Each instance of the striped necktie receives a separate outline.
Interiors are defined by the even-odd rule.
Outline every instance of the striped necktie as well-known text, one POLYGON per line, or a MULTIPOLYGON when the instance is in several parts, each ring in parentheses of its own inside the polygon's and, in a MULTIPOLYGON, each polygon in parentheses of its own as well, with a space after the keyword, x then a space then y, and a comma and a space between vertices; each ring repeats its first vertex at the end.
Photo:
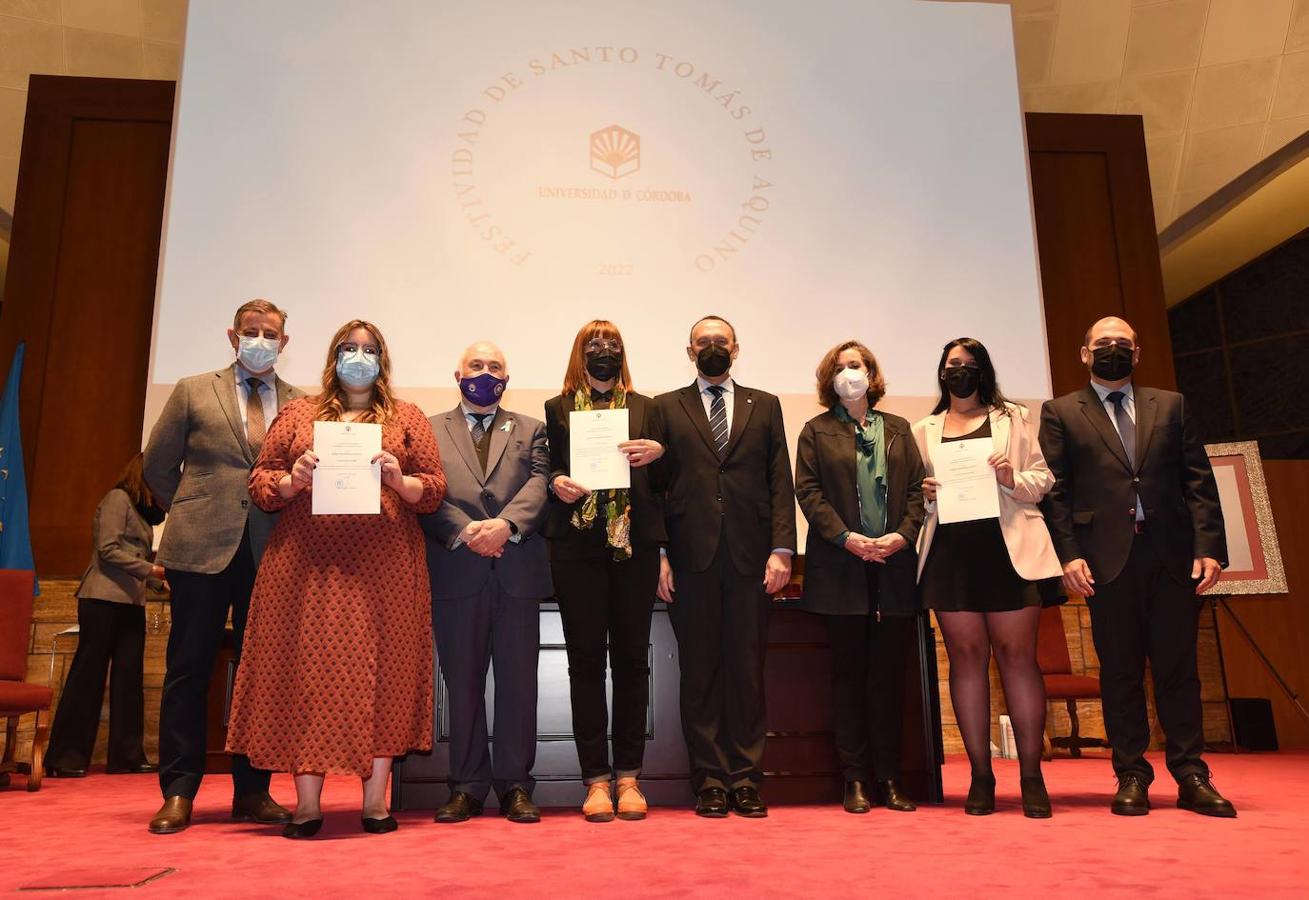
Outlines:
POLYGON ((490 414, 479 414, 473 413, 472 416, 475 420, 470 431, 471 437, 474 445, 480 444, 484 437, 486 432, 485 426, 487 421, 494 416, 494 413, 490 414))
POLYGON ((723 396, 725 389, 719 385, 711 385, 707 389, 712 395, 709 420, 710 428, 718 455, 721 457, 728 440, 729 433, 725 403, 723 396))

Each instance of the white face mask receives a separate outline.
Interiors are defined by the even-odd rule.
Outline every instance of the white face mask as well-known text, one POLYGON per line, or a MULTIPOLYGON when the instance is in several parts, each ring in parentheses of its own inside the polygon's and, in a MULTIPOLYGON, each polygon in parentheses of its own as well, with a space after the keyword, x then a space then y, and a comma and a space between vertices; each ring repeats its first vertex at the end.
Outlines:
POLYGON ((275 364, 281 349, 280 341, 271 338, 240 336, 237 352, 238 358, 247 371, 254 373, 262 373, 272 368, 275 364))
POLYGON ((866 395, 869 387, 867 371, 860 369, 845 368, 836 374, 833 381, 833 386, 836 393, 841 399, 848 401, 856 400, 866 395))

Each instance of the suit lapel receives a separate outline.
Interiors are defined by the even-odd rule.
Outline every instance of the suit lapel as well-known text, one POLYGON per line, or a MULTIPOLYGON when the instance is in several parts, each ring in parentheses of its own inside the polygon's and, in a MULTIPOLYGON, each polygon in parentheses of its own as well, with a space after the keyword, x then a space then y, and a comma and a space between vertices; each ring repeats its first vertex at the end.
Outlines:
POLYGON ((995 451, 1005 456, 1009 456, 1009 444, 1011 433, 1011 420, 1009 415, 1005 412, 993 409, 990 413, 991 429, 993 447, 995 451))
POLYGON ((724 448, 723 460, 729 457, 739 442, 740 437, 747 425, 754 406, 753 399, 753 392, 736 384, 733 391, 733 416, 732 425, 728 441, 724 448))
POLYGON ((1146 393, 1139 389, 1134 389, 1134 398, 1136 417, 1136 456, 1134 472, 1139 472, 1142 467, 1147 454, 1157 411, 1156 398, 1153 393, 1146 393))
POLYGON ((629 439, 633 440, 641 438, 644 422, 644 398, 638 395, 627 394, 626 399, 626 406, 628 410, 629 424, 629 439))
POLYGON ((285 405, 295 398, 294 393, 294 387, 277 376, 275 379, 277 388, 277 409, 275 413, 280 414, 285 405))
POLYGON ((235 367, 231 366, 217 373, 213 384, 216 397, 248 462, 253 464, 254 458, 247 440, 236 397, 235 367))
POLYGON ((447 432, 462 458, 470 471, 480 484, 485 484, 486 477, 479 462, 461 406, 445 414, 445 425, 447 432))
POLYGON ((687 416, 697 429, 706 445, 713 454, 717 455, 717 450, 710 432, 708 418, 703 405, 697 383, 693 384, 679 391, 679 399, 687 416))
POLYGON ((1126 469, 1133 472, 1133 467, 1129 462, 1121 439, 1096 391, 1088 384, 1079 397, 1084 415, 1097 432, 1107 447, 1126 469))
POLYGON ((507 447, 512 431, 516 424, 512 415, 507 413, 499 406, 492 421, 486 471, 487 479, 494 472, 507 447))

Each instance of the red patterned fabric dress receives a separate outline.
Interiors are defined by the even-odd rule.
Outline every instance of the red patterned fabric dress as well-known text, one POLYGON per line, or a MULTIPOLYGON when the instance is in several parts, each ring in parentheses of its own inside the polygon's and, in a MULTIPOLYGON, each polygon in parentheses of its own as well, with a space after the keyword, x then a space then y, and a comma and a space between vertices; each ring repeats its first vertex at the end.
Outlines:
POLYGON ((282 510, 258 569, 232 703, 226 749, 247 755, 258 768, 307 773, 370 774, 374 757, 395 756, 431 746, 433 723, 433 671, 430 593, 423 535, 415 515, 437 510, 446 489, 439 452, 430 424, 416 405, 397 401, 395 416, 383 426, 382 448, 396 456, 404 473, 421 479, 424 490, 417 504, 407 504, 390 488, 383 485, 380 515, 312 515, 309 490, 285 501, 275 487, 299 456, 312 446, 315 397, 288 403, 270 427, 249 483, 253 501, 267 511, 282 510))

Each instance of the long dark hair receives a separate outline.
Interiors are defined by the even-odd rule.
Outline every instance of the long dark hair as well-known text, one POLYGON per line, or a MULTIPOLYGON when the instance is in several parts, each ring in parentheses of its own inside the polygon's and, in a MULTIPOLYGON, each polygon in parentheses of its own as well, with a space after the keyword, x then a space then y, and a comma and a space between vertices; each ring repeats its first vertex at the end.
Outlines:
POLYGON ((961 337, 948 342, 943 349, 937 369, 940 398, 932 414, 939 414, 949 409, 951 396, 944 380, 944 374, 947 360, 951 351, 958 346, 973 356, 978 368, 978 399, 985 406, 1001 411, 1006 411, 1006 404, 1010 403, 1000 390, 991 358, 984 345, 975 339, 967 337, 961 337))

